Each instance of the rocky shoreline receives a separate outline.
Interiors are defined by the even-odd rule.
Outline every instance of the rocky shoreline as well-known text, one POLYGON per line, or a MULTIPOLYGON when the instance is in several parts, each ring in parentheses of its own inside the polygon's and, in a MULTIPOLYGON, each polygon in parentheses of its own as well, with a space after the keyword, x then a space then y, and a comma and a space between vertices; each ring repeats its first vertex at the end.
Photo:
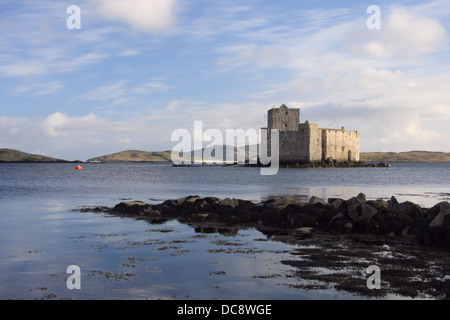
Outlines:
POLYGON ((446 201, 441 202, 430 208, 424 208, 410 201, 399 203, 393 195, 388 201, 382 200, 367 200, 365 195, 361 193, 347 200, 336 198, 330 198, 326 200, 314 196, 310 198, 308 202, 301 202, 291 197, 282 197, 268 200, 258 203, 246 200, 231 198, 222 199, 211 197, 189 196, 181 199, 167 200, 159 204, 151 204, 139 201, 121 202, 111 208, 90 208, 89 211, 103 211, 114 215, 127 216, 148 220, 153 223, 174 220, 190 224, 253 227, 259 230, 276 234, 297 233, 308 234, 312 233, 331 234, 359 234, 394 237, 407 237, 420 245, 444 248, 450 248, 450 204, 446 201))
POLYGON ((443 201, 430 208, 424 208, 410 201, 399 203, 395 197, 388 200, 367 200, 364 193, 346 200, 337 198, 323 199, 313 196, 306 203, 287 196, 256 203, 241 199, 192 196, 174 200, 167 200, 158 204, 151 204, 139 201, 123 201, 112 207, 83 208, 76 211, 99 212, 122 217, 129 217, 157 224, 172 220, 190 225, 199 233, 220 233, 226 236, 237 235, 240 229, 254 228, 266 235, 268 241, 280 241, 294 246, 289 258, 279 262, 294 269, 283 277, 276 272, 262 278, 273 277, 288 281, 290 287, 303 290, 338 290, 362 297, 381 299, 402 298, 450 299, 450 202, 443 201), (381 290, 368 290, 366 268, 370 265, 378 265, 381 269, 381 290))

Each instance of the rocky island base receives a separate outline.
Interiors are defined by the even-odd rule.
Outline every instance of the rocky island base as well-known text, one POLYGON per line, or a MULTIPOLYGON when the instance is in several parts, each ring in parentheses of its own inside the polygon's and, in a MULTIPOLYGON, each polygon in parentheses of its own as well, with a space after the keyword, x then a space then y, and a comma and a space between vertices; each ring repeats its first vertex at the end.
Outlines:
MULTIPOLYGON (((122 202, 111 208, 106 207, 84 208, 79 211, 102 212, 113 215, 146 220, 150 223, 162 223, 169 220, 174 220, 191 225, 198 232, 210 233, 217 232, 227 235, 237 234, 239 229, 255 228, 267 236, 267 240, 280 241, 295 245, 290 258, 279 262, 294 269, 288 277, 297 280, 297 284, 288 286, 308 290, 338 290, 365 297, 386 298, 398 297, 444 299, 450 298, 450 202, 443 201, 430 208, 424 208, 410 201, 399 203, 394 196, 389 200, 367 200, 364 193, 346 200, 337 198, 325 200, 314 196, 304 203, 290 197, 266 200, 259 203, 238 199, 193 196, 151 204, 139 201, 122 202), (366 281, 368 277, 366 270, 371 264, 381 268, 381 289, 369 289, 366 281)), ((281 277, 278 273, 272 277, 281 277)))

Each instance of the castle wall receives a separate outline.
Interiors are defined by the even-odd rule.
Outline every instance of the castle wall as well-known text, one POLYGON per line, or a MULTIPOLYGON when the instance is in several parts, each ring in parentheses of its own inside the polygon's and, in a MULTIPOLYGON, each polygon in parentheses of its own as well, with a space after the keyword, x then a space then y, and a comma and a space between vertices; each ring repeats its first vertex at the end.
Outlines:
POLYGON ((320 129, 322 136, 322 160, 330 159, 335 160, 339 162, 350 161, 359 161, 359 131, 347 131, 343 128, 341 129, 320 129))
POLYGON ((280 131, 279 136, 279 154, 280 158, 279 159, 280 163, 285 163, 308 162, 309 160, 308 145, 306 142, 308 138, 303 131, 280 131))
POLYGON ((310 128, 309 155, 309 161, 313 162, 316 161, 321 161, 322 159, 322 146, 323 142, 322 140, 323 138, 320 129, 319 129, 317 124, 310 124, 310 128))
POLYGON ((300 145, 301 159, 308 162, 317 161, 322 161, 322 136, 317 124, 306 122, 298 125, 298 130, 299 134, 298 141, 300 145))

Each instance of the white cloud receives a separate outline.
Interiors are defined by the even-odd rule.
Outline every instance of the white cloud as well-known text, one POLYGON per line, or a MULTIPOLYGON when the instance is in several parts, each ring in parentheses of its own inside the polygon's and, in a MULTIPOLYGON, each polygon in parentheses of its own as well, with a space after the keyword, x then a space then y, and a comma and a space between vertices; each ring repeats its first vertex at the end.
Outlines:
POLYGON ((412 13, 412 11, 402 7, 392 7, 386 20, 382 25, 382 29, 372 32, 367 33, 369 40, 364 46, 366 53, 374 57, 379 58, 406 57, 413 58, 438 51, 444 46, 447 40, 446 30, 438 20, 430 18, 418 16, 412 13))
POLYGON ((177 0, 129 0, 125 1, 121 0, 91 0, 101 17, 107 20, 117 21, 128 24, 133 28, 139 31, 152 32, 164 30, 170 27, 175 23, 176 17, 175 11, 177 3, 177 0))
POLYGON ((68 137, 71 135, 77 136, 81 133, 95 133, 101 126, 103 129, 108 122, 108 120, 100 118, 94 114, 91 113, 85 116, 79 117, 70 117, 60 112, 51 115, 46 118, 41 122, 40 126, 44 134, 49 137, 68 137))

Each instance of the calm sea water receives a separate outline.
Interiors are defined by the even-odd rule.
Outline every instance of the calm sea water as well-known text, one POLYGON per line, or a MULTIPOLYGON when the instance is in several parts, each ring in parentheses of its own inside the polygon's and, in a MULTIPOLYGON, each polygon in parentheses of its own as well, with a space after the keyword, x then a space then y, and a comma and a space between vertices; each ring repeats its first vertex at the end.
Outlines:
POLYGON ((295 289, 283 275, 289 273, 290 269, 278 261, 288 258, 294 246, 267 240, 265 236, 256 230, 241 230, 234 235, 215 233, 196 233, 193 228, 174 221, 159 225, 151 225, 146 222, 94 213, 73 211, 78 208, 90 206, 112 206, 123 200, 140 200, 153 203, 193 195, 238 198, 257 201, 276 196, 291 195, 306 200, 311 196, 349 198, 363 191, 369 199, 397 197, 399 201, 411 200, 427 208, 450 197, 450 164, 394 164, 389 168, 280 169, 276 176, 261 176, 258 168, 220 167, 200 167, 178 168, 166 164, 124 163, 85 163, 82 170, 74 170, 74 164, 0 164, 0 299, 153 299, 163 298, 202 299, 313 299, 354 298, 343 293, 331 291, 314 291, 295 289), (78 265, 81 270, 81 290, 69 290, 66 285, 68 265, 78 265), (280 277, 268 276, 279 273, 280 277))

